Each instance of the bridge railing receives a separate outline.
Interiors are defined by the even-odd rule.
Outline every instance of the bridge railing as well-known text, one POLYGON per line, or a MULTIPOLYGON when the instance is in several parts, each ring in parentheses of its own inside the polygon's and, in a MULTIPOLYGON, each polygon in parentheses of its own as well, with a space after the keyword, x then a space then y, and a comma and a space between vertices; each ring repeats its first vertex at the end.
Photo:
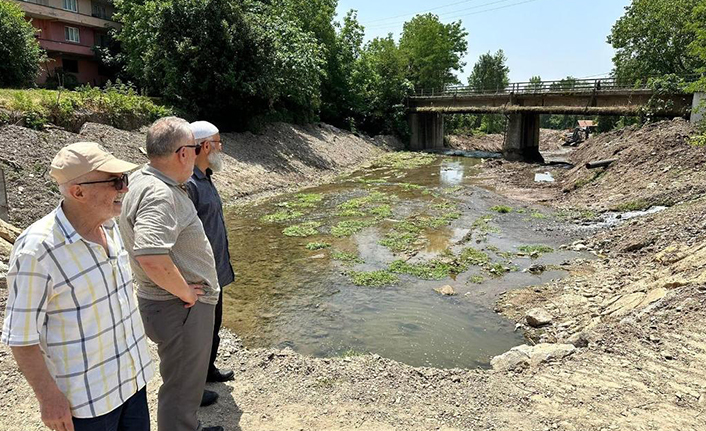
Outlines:
POLYGON ((554 81, 528 82, 521 82, 511 83, 504 87, 488 88, 479 89, 469 86, 449 86, 444 89, 422 89, 416 92, 415 96, 421 97, 436 96, 470 95, 477 94, 481 95, 508 94, 535 94, 561 92, 585 92, 636 89, 635 85, 627 85, 619 83, 615 78, 607 77, 609 78, 585 79, 565 79, 554 81))

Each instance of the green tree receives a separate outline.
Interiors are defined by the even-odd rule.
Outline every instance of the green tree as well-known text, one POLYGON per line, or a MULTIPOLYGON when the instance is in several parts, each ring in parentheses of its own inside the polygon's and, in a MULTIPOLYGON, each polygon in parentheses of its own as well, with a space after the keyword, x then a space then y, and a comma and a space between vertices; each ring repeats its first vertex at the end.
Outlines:
POLYGON ((437 15, 425 14, 416 16, 404 24, 399 46, 407 60, 408 66, 407 78, 413 83, 416 90, 425 89, 440 89, 450 84, 455 84, 459 83, 453 71, 462 71, 465 65, 461 60, 467 50, 466 32, 460 21, 447 24, 441 23, 437 15))
POLYGON ((124 51, 127 71, 137 78, 142 88, 151 94, 165 97, 169 102, 194 115, 225 123, 229 127, 244 127, 255 117, 275 112, 293 113, 297 120, 313 118, 319 107, 323 59, 319 44, 311 32, 304 32, 296 22, 285 19, 278 4, 274 5, 257 1, 201 0, 115 0, 117 12, 115 18, 124 25, 118 36, 124 51))
MULTIPOLYGON (((506 64, 507 59, 502 50, 498 50, 495 54, 487 53, 481 55, 476 63, 468 80, 469 85, 475 92, 503 91, 509 83, 509 69, 506 64)), ((503 131, 505 123, 505 117, 501 115, 483 115, 476 118, 476 128, 485 133, 498 133, 503 131)))
POLYGON ((25 21, 24 13, 17 5, 5 0, 0 0, 0 87, 13 87, 32 86, 38 74, 40 63, 45 60, 45 53, 40 47, 35 37, 37 32, 30 22, 25 21))
POLYGON ((474 66, 471 74, 468 79, 468 83, 471 88, 477 92, 494 91, 502 91, 509 83, 509 69, 506 64, 507 59, 502 50, 498 50, 495 54, 487 53, 481 55, 474 66))
POLYGON ((406 59, 392 37, 390 34, 384 38, 376 38, 366 44, 362 51, 353 73, 353 82, 358 91, 361 102, 358 106, 357 118, 362 128, 372 134, 386 133, 405 137, 408 133, 404 100, 413 90, 412 85, 405 76, 407 64, 406 59))
MULTIPOLYGON (((675 74, 682 76, 693 73, 705 64, 704 59, 693 53, 695 49, 692 45, 696 37, 693 30, 693 10, 699 4, 703 4, 703 0, 633 0, 632 4, 626 7, 626 13, 615 23, 607 40, 616 51, 614 58, 614 75, 623 83, 645 82, 647 77, 675 74)), ((702 18, 701 29, 706 22, 702 18)))
POLYGON ((530 91, 540 92, 540 91, 544 90, 544 85, 542 81, 541 76, 532 76, 529 81, 529 84, 527 88, 530 91))

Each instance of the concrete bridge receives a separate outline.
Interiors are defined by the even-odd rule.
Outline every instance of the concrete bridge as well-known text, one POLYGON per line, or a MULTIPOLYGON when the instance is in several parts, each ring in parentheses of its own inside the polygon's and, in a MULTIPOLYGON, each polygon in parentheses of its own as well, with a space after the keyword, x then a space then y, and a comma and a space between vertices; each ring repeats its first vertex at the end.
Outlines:
POLYGON ((426 90, 408 98, 408 114, 411 131, 411 150, 443 148, 444 128, 443 114, 504 114, 508 120, 503 152, 507 160, 542 161, 539 149, 540 114, 560 114, 594 116, 599 115, 639 115, 644 107, 653 102, 651 112, 660 117, 688 117, 701 98, 692 94, 677 92, 656 92, 650 89, 621 86, 612 77, 601 79, 513 83, 504 88, 492 90, 475 91, 469 87, 450 87, 442 91, 426 90))

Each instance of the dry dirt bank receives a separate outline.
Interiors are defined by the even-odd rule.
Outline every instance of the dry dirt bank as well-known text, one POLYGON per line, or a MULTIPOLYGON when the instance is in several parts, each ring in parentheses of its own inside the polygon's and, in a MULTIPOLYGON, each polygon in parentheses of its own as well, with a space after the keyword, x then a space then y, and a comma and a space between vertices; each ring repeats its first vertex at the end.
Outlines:
MULTIPOLYGON (((558 183, 538 185, 528 178, 535 171, 549 168, 510 163, 486 162, 483 172, 487 182, 501 192, 531 200, 551 199, 553 204, 586 208, 604 200, 612 205, 640 199, 656 199, 670 183, 695 184, 693 188, 674 187, 673 192, 682 191, 682 202, 655 215, 631 220, 611 230, 588 236, 584 242, 572 246, 593 249, 598 258, 571 262, 571 276, 561 281, 509 292, 498 303, 496 309, 525 327, 528 310, 542 307, 551 317, 551 323, 541 328, 527 328, 533 341, 571 343, 579 346, 573 354, 562 360, 508 371, 446 370, 412 367, 372 355, 330 359, 306 358, 288 350, 244 350, 235 336, 226 333, 220 362, 236 371, 236 381, 210 386, 222 395, 219 404, 200 410, 205 424, 223 424, 227 430, 572 430, 706 430, 706 298, 706 199, 701 198, 701 178, 692 158, 703 157, 682 138, 690 132, 688 125, 677 121, 606 135, 588 142, 573 156, 579 161, 607 154, 620 147, 621 161, 585 187, 592 187, 590 193, 570 185, 580 170, 556 171, 558 183), (665 169, 665 164, 689 176, 670 179, 650 174, 665 169), (612 173, 611 169, 624 169, 622 177, 612 173), (609 200, 616 188, 625 191, 609 200), (645 178, 658 183, 646 188, 645 178), (649 143, 645 136, 661 136, 649 143), (651 157, 626 157, 648 153, 651 157), (676 158, 683 151, 690 157, 676 158)), ((6 407, 0 411, 0 429, 40 430, 36 403, 5 348, 0 346, 0 382, 6 407)), ((150 403, 154 409, 157 378, 150 386, 150 403)))

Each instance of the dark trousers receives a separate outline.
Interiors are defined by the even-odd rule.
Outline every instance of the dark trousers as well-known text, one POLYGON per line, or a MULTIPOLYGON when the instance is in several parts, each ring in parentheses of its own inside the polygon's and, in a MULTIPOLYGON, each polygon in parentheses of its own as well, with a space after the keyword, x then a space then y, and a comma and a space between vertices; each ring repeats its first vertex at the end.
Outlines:
POLYGON ((214 373, 217 369, 215 363, 220 342, 219 331, 221 327, 222 323, 223 307, 223 289, 220 290, 218 301, 215 308, 214 325, 213 337, 208 372, 210 374, 214 373))
POLYGON ((109 413, 93 418, 73 418, 74 431, 149 431, 150 425, 149 411, 146 396, 146 389, 142 388, 119 407, 109 413))

